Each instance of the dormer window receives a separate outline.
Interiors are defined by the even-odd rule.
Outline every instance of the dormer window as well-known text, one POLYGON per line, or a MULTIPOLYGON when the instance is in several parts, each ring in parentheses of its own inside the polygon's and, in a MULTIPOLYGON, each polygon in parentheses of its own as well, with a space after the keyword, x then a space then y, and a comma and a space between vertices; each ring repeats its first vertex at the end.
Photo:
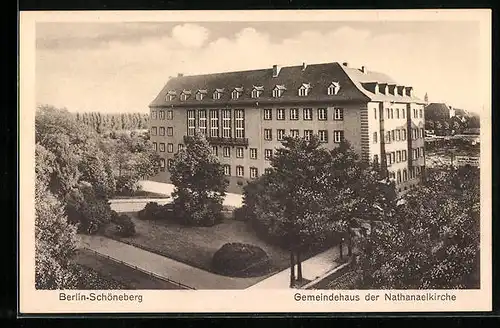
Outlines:
POLYGON ((206 90, 198 90, 198 91, 195 96, 196 100, 202 101, 205 96, 207 92, 206 90))
POLYGON ((264 89, 263 86, 253 86, 252 92, 251 93, 251 97, 254 98, 259 98, 261 95, 264 89))
POLYGON ((303 83, 299 89, 298 92, 299 96, 303 97, 308 95, 310 87, 310 84, 303 83))
POLYGON ((191 91, 187 90, 185 90, 181 93, 180 98, 181 101, 186 101, 190 96, 191 95, 191 91))
POLYGON ((236 88, 232 91, 231 96, 231 98, 234 99, 238 99, 242 93, 243 92, 243 88, 236 88))
POLYGON ((213 94, 213 99, 216 100, 222 99, 221 98, 221 97, 224 91, 223 89, 216 89, 213 94))
POLYGON ((328 95, 336 95, 340 89, 340 84, 337 82, 332 82, 328 88, 328 95))
POLYGON ((166 100, 169 101, 170 101, 174 100, 176 95, 175 91, 169 91, 166 96, 166 100))
POLYGON ((272 92, 273 92, 273 96, 274 98, 278 98, 282 96, 283 92, 287 89, 282 85, 276 85, 272 92))

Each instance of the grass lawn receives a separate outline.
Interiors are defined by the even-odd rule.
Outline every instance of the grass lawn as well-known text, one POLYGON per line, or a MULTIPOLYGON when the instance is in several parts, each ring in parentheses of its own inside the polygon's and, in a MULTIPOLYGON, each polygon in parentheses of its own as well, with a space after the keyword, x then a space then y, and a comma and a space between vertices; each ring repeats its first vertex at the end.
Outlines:
MULTIPOLYGON (((91 273, 91 275, 97 277, 99 281, 98 286, 110 286, 107 289, 182 289, 177 286, 168 282, 154 277, 125 265, 116 262, 106 258, 106 257, 97 255, 87 250, 79 249, 75 255, 74 262, 86 271, 91 273)), ((82 289, 95 289, 94 286, 82 286, 82 289)), ((84 285, 88 282, 82 282, 84 285)))
POLYGON ((128 238, 123 238, 116 236, 113 225, 109 225, 104 232, 105 236, 127 243, 207 271, 211 271, 211 261, 214 253, 226 243, 236 242, 252 244, 261 247, 269 256, 273 272, 281 271, 289 266, 289 255, 288 251, 262 241, 247 223, 230 219, 227 219, 222 223, 212 227, 187 227, 175 223, 163 221, 145 221, 137 219, 136 213, 126 213, 131 216, 136 228, 136 235, 128 238))

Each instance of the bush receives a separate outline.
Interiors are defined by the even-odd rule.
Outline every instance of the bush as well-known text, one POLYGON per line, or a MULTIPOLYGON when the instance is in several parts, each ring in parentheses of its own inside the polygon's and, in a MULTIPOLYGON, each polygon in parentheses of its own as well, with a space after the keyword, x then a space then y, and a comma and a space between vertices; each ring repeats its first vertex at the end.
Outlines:
POLYGON ((137 178, 131 175, 123 175, 116 178, 116 193, 117 195, 128 196, 133 196, 136 192, 140 190, 140 185, 136 183, 138 182, 137 178))
POLYGON ((189 226, 201 226, 208 227, 213 226, 223 221, 222 206, 218 201, 211 198, 196 198, 186 195, 185 197, 179 198, 173 203, 173 211, 175 214, 175 218, 178 223, 189 226))
POLYGON ((77 224, 79 233, 95 234, 108 223, 111 221, 112 215, 112 211, 108 200, 97 196, 90 184, 82 183, 79 186, 71 191, 66 198, 66 212, 68 216, 68 220, 72 223, 77 224))
POLYGON ((119 214, 117 225, 117 234, 123 237, 129 237, 134 236, 136 232, 134 223, 130 217, 124 214, 120 215, 119 214))
POLYGON ((220 248, 214 255, 212 261, 212 267, 213 271, 219 274, 236 277, 253 277, 265 275, 270 272, 271 267, 269 258, 265 251, 259 247, 254 245, 238 243, 227 243, 220 248))
POLYGON ((138 212, 138 218, 144 220, 165 220, 174 219, 173 210, 173 204, 160 205, 156 202, 150 202, 146 204, 145 208, 138 212))

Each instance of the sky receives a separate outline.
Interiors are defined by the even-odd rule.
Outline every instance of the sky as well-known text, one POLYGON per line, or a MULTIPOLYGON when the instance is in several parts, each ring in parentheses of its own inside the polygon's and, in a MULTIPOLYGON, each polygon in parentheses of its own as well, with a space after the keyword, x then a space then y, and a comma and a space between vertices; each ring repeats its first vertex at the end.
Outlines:
POLYGON ((386 73, 399 83, 414 87, 416 95, 423 99, 426 92, 430 102, 444 102, 455 107, 478 112, 484 103, 481 91, 490 86, 481 78, 479 24, 473 21, 367 22, 169 22, 97 23, 39 22, 36 26, 36 103, 64 107, 71 111, 132 112, 147 112, 149 104, 163 87, 169 78, 181 72, 185 75, 253 69, 270 68, 275 64, 283 66, 332 62, 347 62, 354 67, 366 66, 370 70, 386 73))

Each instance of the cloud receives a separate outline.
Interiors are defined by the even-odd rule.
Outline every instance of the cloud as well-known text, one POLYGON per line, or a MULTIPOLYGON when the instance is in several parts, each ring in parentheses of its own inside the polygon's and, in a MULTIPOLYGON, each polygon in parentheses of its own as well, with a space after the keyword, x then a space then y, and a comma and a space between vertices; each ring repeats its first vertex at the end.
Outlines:
POLYGON ((208 42, 209 30, 199 25, 182 24, 168 31, 133 42, 123 42, 121 38, 109 40, 106 47, 37 50, 37 101, 79 110, 147 111, 147 107, 169 78, 179 73, 196 74, 265 68, 270 68, 273 64, 286 65, 299 65, 303 63, 348 62, 355 67, 366 66, 370 69, 386 73, 400 83, 413 86, 420 97, 428 91, 431 101, 445 101, 456 106, 472 110, 482 99, 478 99, 483 87, 479 78, 477 35, 467 30, 453 31, 446 29, 432 34, 416 32, 375 34, 366 29, 347 27, 331 30, 303 29, 294 35, 276 42, 271 41, 271 31, 247 27, 208 42), (449 37, 450 33, 460 33, 461 38, 449 37), (465 76, 468 83, 462 83, 465 76))
POLYGON ((209 30, 206 28, 198 25, 192 24, 184 24, 175 26, 172 30, 172 37, 181 44, 187 47, 196 48, 201 47, 208 38, 209 34, 209 30))

